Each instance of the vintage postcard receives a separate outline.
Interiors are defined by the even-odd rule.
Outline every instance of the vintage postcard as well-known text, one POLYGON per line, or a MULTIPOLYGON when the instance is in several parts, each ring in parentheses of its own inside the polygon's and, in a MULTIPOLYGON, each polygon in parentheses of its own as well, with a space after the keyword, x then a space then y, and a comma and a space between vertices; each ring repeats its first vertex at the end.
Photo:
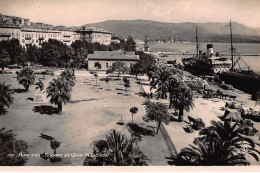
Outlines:
POLYGON ((260 6, 260 0, 205 0, 201 1, 191 0, 35 0, 0 0, 0 162, 1 170, 51 171, 54 167, 63 171, 167 171, 259 171, 260 161, 260 6))

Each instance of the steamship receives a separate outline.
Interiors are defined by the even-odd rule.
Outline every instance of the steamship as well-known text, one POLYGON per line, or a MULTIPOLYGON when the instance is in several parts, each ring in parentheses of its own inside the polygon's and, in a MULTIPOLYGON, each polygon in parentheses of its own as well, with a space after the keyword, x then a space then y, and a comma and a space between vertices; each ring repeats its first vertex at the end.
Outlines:
POLYGON ((193 57, 187 58, 182 58, 182 62, 184 66, 185 70, 189 71, 194 74, 201 75, 211 75, 218 74, 220 73, 229 71, 231 64, 231 60, 227 58, 223 57, 220 56, 218 52, 217 51, 215 55, 213 51, 213 44, 207 44, 207 52, 202 53, 202 51, 199 51, 198 37, 197 34, 197 27, 196 30, 196 47, 197 53, 193 57))
POLYGON ((232 37, 232 33, 231 20, 230 23, 231 51, 231 58, 220 57, 218 51, 214 56, 213 49, 213 44, 207 44, 207 53, 202 53, 198 49, 197 27, 196 32, 197 54, 190 58, 183 58, 182 61, 186 70, 194 74, 199 75, 213 75, 218 76, 220 81, 225 81, 225 83, 231 84, 236 88, 248 93, 252 94, 252 99, 257 99, 260 94, 260 75, 254 72, 247 64, 238 54, 233 46, 232 37))

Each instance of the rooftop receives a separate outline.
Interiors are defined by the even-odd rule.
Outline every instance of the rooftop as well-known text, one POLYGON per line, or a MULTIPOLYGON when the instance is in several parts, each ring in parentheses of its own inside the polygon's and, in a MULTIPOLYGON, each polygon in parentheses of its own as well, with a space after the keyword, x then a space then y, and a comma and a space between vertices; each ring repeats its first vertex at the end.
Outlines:
POLYGON ((88 60, 123 60, 121 61, 125 60, 138 61, 139 59, 139 55, 136 55, 131 52, 117 51, 95 51, 94 54, 89 54, 88 56, 88 60))

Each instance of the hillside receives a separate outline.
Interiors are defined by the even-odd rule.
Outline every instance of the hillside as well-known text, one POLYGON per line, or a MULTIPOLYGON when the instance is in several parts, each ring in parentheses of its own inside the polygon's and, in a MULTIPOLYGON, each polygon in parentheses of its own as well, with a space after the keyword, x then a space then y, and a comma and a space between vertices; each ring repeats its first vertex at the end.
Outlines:
MULTIPOLYGON (((205 23, 192 23, 188 22, 182 23, 167 23, 145 20, 109 20, 97 23, 93 23, 84 25, 85 26, 90 26, 95 27, 102 28, 122 37, 126 38, 128 35, 132 35, 136 39, 144 40, 144 35, 148 35, 150 40, 160 40, 164 39, 168 40, 169 38, 176 39, 184 41, 194 41, 195 37, 195 31, 196 25, 198 28, 198 36, 200 41, 207 41, 228 42, 230 39, 229 32, 229 23, 215 23, 211 22, 205 23)), ((251 28, 244 25, 236 22, 232 22, 232 26, 234 37, 235 42, 260 42, 260 28, 251 28)), ((83 26, 73 27, 74 29, 78 29, 83 26)))

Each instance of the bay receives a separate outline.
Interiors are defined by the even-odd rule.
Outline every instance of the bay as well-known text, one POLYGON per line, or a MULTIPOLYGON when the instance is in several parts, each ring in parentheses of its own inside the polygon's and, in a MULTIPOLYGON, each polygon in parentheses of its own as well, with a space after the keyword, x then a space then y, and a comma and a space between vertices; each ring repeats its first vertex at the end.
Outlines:
MULTIPOLYGON (((254 71, 259 72, 260 72, 260 44, 250 43, 233 43, 233 46, 238 54, 254 71), (259 55, 257 56, 242 56, 246 54, 247 55, 259 55)), ((196 43, 150 43, 149 46, 149 51, 154 52, 169 52, 180 53, 180 54, 184 53, 188 53, 192 54, 196 52, 196 43)), ((219 52, 219 53, 230 54, 230 47, 231 47, 230 43, 206 43, 202 42, 204 43, 199 43, 199 47, 202 52, 206 52, 207 48, 207 44, 213 44, 214 53, 219 52)), ((180 62, 182 57, 184 57, 185 56, 177 55, 173 55, 166 58, 169 59, 175 59, 180 62)), ((136 45, 139 47, 143 47, 143 45, 136 45)), ((231 56, 227 56, 225 57, 229 57, 231 56)))

